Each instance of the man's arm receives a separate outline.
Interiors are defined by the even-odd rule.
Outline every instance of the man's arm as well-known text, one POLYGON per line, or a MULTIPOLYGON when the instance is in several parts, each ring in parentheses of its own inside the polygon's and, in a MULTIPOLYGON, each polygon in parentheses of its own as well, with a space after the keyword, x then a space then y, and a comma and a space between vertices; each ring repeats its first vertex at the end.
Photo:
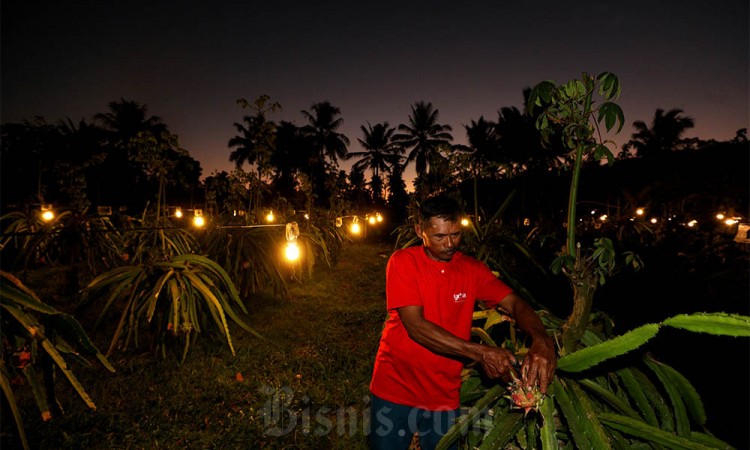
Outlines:
POLYGON ((511 372, 514 372, 513 365, 516 361, 512 352, 504 348, 492 347, 464 340, 454 335, 443 328, 424 318, 421 306, 406 306, 397 309, 400 318, 405 327, 408 334, 411 339, 435 353, 459 359, 466 359, 479 362, 488 377, 499 378, 507 382, 511 379, 511 372))
MULTIPOLYGON (((435 353, 450 357, 466 359, 479 362, 487 376, 500 379, 507 382, 511 381, 511 373, 516 374, 513 365, 517 362, 512 352, 506 348, 488 346, 461 339, 439 326, 423 317, 422 306, 405 306, 397 309, 400 318, 410 338, 435 353)), ((517 326, 533 341, 521 367, 521 378, 525 386, 532 386, 538 383, 541 392, 546 393, 547 387, 552 380, 556 366, 556 353, 553 340, 547 335, 545 327, 534 310, 517 294, 511 293, 502 300, 499 307, 513 318, 517 326)))
POLYGON ((532 339, 532 343, 522 365, 521 372, 523 384, 529 387, 538 383, 542 393, 546 393, 547 387, 552 380, 556 367, 556 351, 553 339, 547 335, 546 329, 538 315, 528 303, 515 293, 511 293, 500 302, 498 308, 506 312, 514 319, 516 326, 532 339))

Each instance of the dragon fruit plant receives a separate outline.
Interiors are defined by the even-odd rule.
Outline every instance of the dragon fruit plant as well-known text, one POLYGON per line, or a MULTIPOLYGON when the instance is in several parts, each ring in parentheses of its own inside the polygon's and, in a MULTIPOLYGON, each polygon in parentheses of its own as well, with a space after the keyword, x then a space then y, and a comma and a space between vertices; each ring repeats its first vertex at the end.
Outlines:
MULTIPOLYGON (((640 358, 617 358, 627 353, 635 353, 664 327, 722 336, 750 337, 750 317, 722 312, 683 314, 638 327, 619 336, 614 335, 612 322, 607 316, 592 313, 593 298, 597 288, 621 266, 630 266, 637 270, 642 263, 635 253, 624 253, 624 262, 617 262, 613 242, 605 237, 594 240, 592 248, 585 248, 576 238, 576 226, 568 226, 566 245, 552 264, 552 271, 569 279, 573 293, 573 308, 567 319, 561 319, 542 309, 537 312, 558 345, 557 373, 544 397, 534 390, 525 391, 516 379, 508 386, 484 378, 472 367, 466 368, 460 398, 465 412, 436 447, 443 450, 461 438, 466 448, 496 449, 513 448, 540 448, 544 450, 563 448, 733 448, 713 435, 706 428, 706 414, 700 397, 689 381, 676 370, 643 351, 640 358)), ((560 134, 561 141, 570 152, 572 178, 568 206, 568 225, 577 223, 576 206, 581 167, 584 160, 614 159, 608 146, 614 143, 601 140, 600 125, 610 131, 623 128, 624 114, 616 101, 621 91, 618 76, 605 72, 595 77, 587 74, 560 85, 550 81, 541 82, 532 90, 527 103, 527 112, 536 114, 536 124, 546 144, 552 134, 560 134)), ((501 345, 515 352, 517 359, 522 359, 527 349, 511 323, 495 309, 475 312, 474 320, 485 323, 473 327, 473 335, 486 345, 496 345, 490 330, 502 322, 511 324, 502 334, 509 336, 501 345)))

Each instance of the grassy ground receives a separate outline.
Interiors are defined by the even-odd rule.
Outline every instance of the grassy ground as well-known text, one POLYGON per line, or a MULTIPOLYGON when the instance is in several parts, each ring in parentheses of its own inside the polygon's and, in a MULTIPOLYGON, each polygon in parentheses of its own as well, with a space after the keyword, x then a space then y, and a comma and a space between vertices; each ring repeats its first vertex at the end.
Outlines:
MULTIPOLYGON (((306 279, 303 283, 291 282, 288 299, 259 294, 249 300, 248 323, 265 338, 261 340, 236 327, 231 328, 237 356, 232 356, 225 342, 202 337, 191 350, 185 363, 179 364, 179 352, 164 359, 147 350, 111 356, 117 371, 113 375, 100 367, 74 369, 99 409, 92 411, 60 380, 58 395, 66 414, 42 424, 37 410, 23 398, 27 432, 32 448, 145 449, 195 448, 208 449, 261 448, 286 449, 365 449, 369 401, 368 386, 382 322, 385 316, 384 268, 391 249, 388 244, 353 243, 346 248, 334 268, 318 267, 314 279, 306 279)), ((10 444, 10 437, 5 433, 3 444, 10 444)), ((4 413, 4 432, 8 430, 7 417, 4 413)))

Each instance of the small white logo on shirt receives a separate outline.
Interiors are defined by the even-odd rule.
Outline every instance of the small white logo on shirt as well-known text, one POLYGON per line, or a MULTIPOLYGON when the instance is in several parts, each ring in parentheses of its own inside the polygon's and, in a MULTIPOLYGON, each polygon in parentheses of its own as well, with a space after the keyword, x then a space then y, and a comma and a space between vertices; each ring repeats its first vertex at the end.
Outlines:
POLYGON ((455 303, 463 303, 467 297, 467 294, 462 292, 461 293, 453 294, 453 299, 455 303))

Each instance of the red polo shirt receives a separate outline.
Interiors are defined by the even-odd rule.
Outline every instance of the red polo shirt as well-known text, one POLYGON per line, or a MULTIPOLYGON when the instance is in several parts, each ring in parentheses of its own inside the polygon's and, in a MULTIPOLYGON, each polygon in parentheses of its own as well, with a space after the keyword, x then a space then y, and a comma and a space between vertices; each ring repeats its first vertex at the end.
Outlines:
POLYGON ((410 339, 395 309, 405 306, 422 306, 424 318, 440 326, 463 340, 470 340, 472 319, 476 300, 482 300, 492 308, 513 291, 508 286, 494 276, 486 265, 457 251, 449 262, 439 262, 428 257, 422 246, 415 246, 397 251, 391 256, 386 269, 386 288, 388 316, 384 328, 375 362, 370 389, 373 394, 389 402, 430 410, 455 409, 459 407, 459 394, 463 362, 436 354, 410 339))

